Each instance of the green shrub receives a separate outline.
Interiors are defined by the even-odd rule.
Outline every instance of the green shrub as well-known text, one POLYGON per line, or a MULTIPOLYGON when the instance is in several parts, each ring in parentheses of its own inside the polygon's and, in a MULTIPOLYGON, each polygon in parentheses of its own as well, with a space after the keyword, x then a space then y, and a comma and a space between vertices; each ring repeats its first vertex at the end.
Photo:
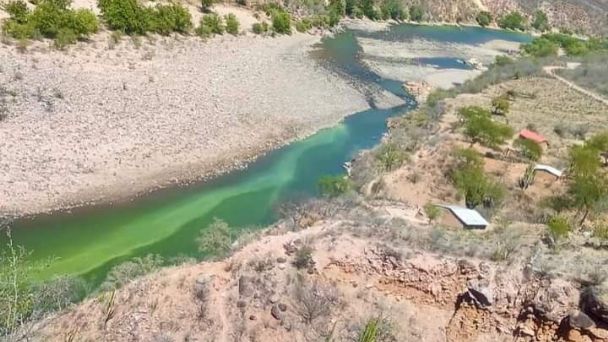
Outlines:
POLYGON ((400 20, 405 19, 407 16, 403 7, 403 3, 398 0, 386 0, 381 3, 380 7, 381 17, 385 20, 389 19, 400 20))
POLYGON ((268 32, 268 30, 269 28, 267 23, 265 22, 261 22, 263 23, 254 23, 252 26, 252 31, 257 34, 262 34, 268 32))
POLYGON ((559 216, 554 216, 550 218, 547 224, 549 235, 553 242, 560 240, 565 237, 567 237, 571 229, 570 224, 567 218, 563 216, 557 215, 559 216))
POLYGON ((429 220, 429 223, 434 221, 439 217, 441 213, 441 209, 437 206, 431 203, 428 203, 423 207, 425 214, 429 220))
POLYGON ((462 107, 457 114, 463 119, 464 134, 471 139, 473 144, 478 143, 491 148, 496 148, 505 142, 505 140, 513 135, 513 129, 509 126, 505 124, 494 122, 489 111, 477 106, 462 107))
POLYGON ((407 154, 401 149, 396 145, 392 143, 383 143, 380 147, 376 153, 376 158, 380 164, 383 170, 387 171, 391 171, 396 168, 400 167, 407 158, 407 154))
POLYGON ((167 5, 158 4, 153 8, 143 6, 136 0, 99 0, 98 4, 101 10, 102 16, 108 25, 110 29, 119 31, 129 34, 138 34, 142 35, 148 32, 154 32, 165 35, 175 32, 182 33, 187 33, 192 27, 191 16, 188 10, 180 4, 174 3, 167 5))
POLYGON ((380 14, 375 4, 374 0, 361 0, 359 7, 361 10, 363 15, 368 18, 372 20, 375 20, 380 19, 380 14))
POLYGON ((234 14, 231 13, 225 16, 226 32, 233 35, 238 35, 239 31, 239 25, 240 25, 237 18, 234 14))
POLYGON ((19 24, 24 24, 27 22, 30 12, 25 2, 21 0, 15 0, 9 2, 2 7, 9 15, 11 20, 19 24))
POLYGON ((101 11, 102 16, 110 29, 114 30, 118 30, 127 34, 145 34, 148 30, 148 21, 147 14, 144 8, 139 4, 137 0, 99 0, 98 5, 101 11))
POLYGON ((488 208, 493 208, 499 206, 504 198, 506 193, 503 185, 490 179, 484 174, 483 167, 483 160, 481 156, 477 151, 470 149, 459 149, 454 152, 455 160, 455 164, 451 173, 451 179, 455 186, 461 194, 465 196, 466 207, 473 208, 481 204, 488 208))
POLYGON ((61 29, 57 34, 54 44, 55 47, 59 49, 63 49, 67 47, 67 46, 76 42, 77 40, 77 35, 70 29, 61 29))
POLYGON ((200 252, 207 256, 218 257, 224 257, 230 250, 232 243, 232 234, 227 223, 219 219, 215 218, 213 222, 207 227, 201 230, 199 237, 197 238, 198 248, 200 252))
POLYGON ((504 29, 519 30, 525 30, 526 23, 526 19, 517 11, 513 11, 499 19, 498 23, 499 27, 504 29))
POLYGON ((493 98, 491 103, 492 109, 492 114, 497 115, 505 116, 508 113, 510 105, 509 101, 507 97, 503 95, 504 96, 500 96, 493 98))
POLYGON ((313 26, 311 21, 307 18, 303 18, 302 20, 296 22, 295 26, 297 31, 303 33, 309 31, 313 26))
POLYGON ((378 319, 370 319, 366 324, 363 329, 360 333, 357 341, 360 342, 376 342, 378 333, 378 319))
POLYGON ((100 286, 101 291, 107 291, 119 288, 125 285, 135 279, 159 269, 163 265, 164 261, 161 256, 150 254, 144 257, 137 257, 113 267, 109 272, 104 282, 100 286))
POLYGON ((314 265, 314 261, 312 258, 313 249, 308 245, 304 245, 298 249, 297 249, 293 263, 294 266, 298 269, 302 269, 310 267, 314 265))
POLYGON ((497 66, 503 66, 514 63, 514 60, 508 56, 498 55, 495 57, 494 65, 497 66))
POLYGON ((539 10, 537 10, 534 15, 534 18, 531 24, 532 27, 537 30, 543 32, 547 31, 551 28, 550 27, 547 16, 543 11, 539 10))
POLYGON ((148 26, 147 30, 158 33, 163 35, 167 35, 173 32, 186 33, 192 28, 191 16, 188 10, 184 7, 175 3, 168 5, 158 5, 152 10, 148 10, 148 26))
POLYGON ((29 11, 23 2, 19 1, 14 1, 9 3, 4 7, 11 17, 3 23, 3 31, 12 37, 20 40, 29 39, 37 39, 41 37, 56 39, 55 46, 61 48, 73 43, 79 39, 87 37, 98 30, 98 21, 95 15, 89 10, 72 10, 68 8, 69 2, 65 1, 51 0, 41 0, 33 11, 29 11))
POLYGON ((522 47, 523 51, 527 54, 534 57, 541 57, 556 56, 558 52, 559 48, 558 44, 548 39, 544 38, 537 38, 530 43, 524 44, 522 47))
POLYGON ((349 180, 340 175, 334 176, 325 176, 320 179, 318 183, 319 191, 323 196, 330 197, 336 197, 341 195, 347 192, 351 189, 351 185, 349 180))
POLYGON ((422 7, 414 5, 412 5, 409 9, 409 16, 410 20, 418 22, 422 21, 424 14, 422 7))
POLYGON ((531 140, 525 139, 517 139, 514 144, 520 151, 523 156, 533 161, 538 161, 542 155, 543 150, 541 146, 537 143, 531 140))
POLYGON ((275 10, 272 14, 272 27, 275 32, 281 34, 291 34, 291 18, 290 14, 284 11, 275 10))
POLYGON ((196 33, 200 36, 206 38, 211 36, 215 34, 219 34, 219 35, 223 34, 225 29, 224 24, 221 17, 214 13, 204 15, 201 19, 199 27, 196 29, 196 33))
POLYGON ((483 27, 485 27, 491 24, 493 19, 493 18, 490 12, 485 11, 480 11, 476 17, 476 20, 479 25, 483 27))

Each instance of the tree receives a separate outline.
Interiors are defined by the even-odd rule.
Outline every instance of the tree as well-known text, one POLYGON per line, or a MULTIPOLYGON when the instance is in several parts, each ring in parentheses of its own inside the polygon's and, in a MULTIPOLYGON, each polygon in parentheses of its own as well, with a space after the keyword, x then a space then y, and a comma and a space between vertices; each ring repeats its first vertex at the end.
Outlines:
POLYGON ((517 11, 513 11, 499 19, 498 23, 499 27, 504 29, 519 30, 525 30, 526 21, 524 17, 517 11))
POLYGON ((476 20, 479 25, 483 27, 490 25, 493 19, 492 14, 486 11, 480 11, 476 17, 476 20))
POLYGON ((344 177, 340 175, 334 176, 325 176, 320 179, 318 183, 319 191, 323 196, 330 197, 336 197, 345 193, 352 188, 349 180, 344 177))
POLYGON ((531 140, 525 139, 517 139, 514 144, 514 146, 518 147, 521 153, 524 157, 529 159, 535 161, 539 160, 542 155, 543 150, 541 146, 537 143, 531 140))
POLYGON ((362 11, 365 16, 372 20, 376 20, 381 18, 378 11, 375 5, 374 0, 361 0, 361 4, 360 7, 362 11))
POLYGON ((232 242, 232 234, 227 223, 220 219, 214 218, 213 222, 208 226, 201 230, 199 237, 197 238, 198 250, 206 255, 221 257, 225 256, 230 250, 232 242))
POLYGON ((413 5, 409 8, 409 16, 410 20, 418 22, 422 21, 424 14, 423 8, 421 6, 413 5))
POLYGON ((405 15, 405 11, 404 11, 402 3, 398 0, 386 0, 381 4, 380 9, 381 15, 383 20, 391 19, 398 20, 404 19, 405 15))
POLYGON ((472 144, 478 143, 491 148, 495 148, 504 143, 506 139, 513 135, 513 129, 508 125, 495 122, 491 119, 491 115, 489 111, 477 106, 463 107, 459 110, 459 114, 464 123, 464 134, 471 139, 472 144))
POLYGON ((440 216, 441 212, 441 210, 435 205, 431 203, 428 203, 423 207, 425 214, 429 220, 429 224, 430 223, 434 221, 440 216))
POLYGON ((550 27, 547 16, 542 10, 537 10, 534 15, 534 18, 531 25, 533 28, 541 32, 549 31, 550 27))
POLYGON ((390 143, 386 143, 381 145, 381 146, 376 154, 376 157, 385 171, 390 171, 402 165, 407 158, 405 152, 398 148, 396 144, 390 143))
POLYGON ((479 153, 471 149, 460 149, 455 152, 455 164, 451 176, 452 181, 457 189, 465 196, 465 203, 468 208, 473 208, 481 204, 487 207, 497 207, 505 196, 504 186, 490 179, 484 174, 483 167, 483 161, 479 153))
POLYGON ((497 115, 504 116, 508 113, 510 105, 509 101, 507 97, 503 95, 504 96, 500 96, 493 98, 491 103, 492 109, 492 114, 497 115))

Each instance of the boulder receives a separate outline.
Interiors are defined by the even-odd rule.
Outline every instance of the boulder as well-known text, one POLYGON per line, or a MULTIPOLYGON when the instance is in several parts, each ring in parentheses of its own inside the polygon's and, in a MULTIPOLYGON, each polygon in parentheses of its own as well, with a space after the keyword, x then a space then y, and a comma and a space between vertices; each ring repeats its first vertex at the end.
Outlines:
POLYGON ((493 302, 493 292, 489 285, 489 283, 475 280, 468 283, 467 296, 477 307, 483 308, 487 307, 492 306, 493 302))
POLYGON ((571 312, 576 309, 578 305, 579 291, 572 283, 562 279, 554 279, 547 283, 543 284, 539 289, 534 298, 532 304, 536 313, 540 315, 543 318, 558 324, 571 312))
POLYGON ((598 287, 588 287, 581 293, 580 304, 581 310, 596 320, 600 321, 608 325, 608 290, 598 287))
POLYGON ((581 329, 585 330, 594 327, 595 325, 594 321, 586 314, 583 312, 577 310, 572 312, 568 316, 568 323, 571 328, 577 329, 581 329))
POLYGON ((271 315, 276 319, 280 321, 284 318, 284 315, 277 304, 276 304, 271 307, 271 315))

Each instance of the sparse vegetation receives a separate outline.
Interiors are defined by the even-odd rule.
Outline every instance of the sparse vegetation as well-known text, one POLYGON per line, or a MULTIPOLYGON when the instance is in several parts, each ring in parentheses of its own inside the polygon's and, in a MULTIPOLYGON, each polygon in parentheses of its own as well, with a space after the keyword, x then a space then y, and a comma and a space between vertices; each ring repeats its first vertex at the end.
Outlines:
POLYGON ((487 208, 494 208, 500 205, 505 195, 505 190, 503 185, 495 181, 488 178, 483 171, 483 160, 477 151, 470 149, 461 149, 454 151, 455 163, 451 175, 452 181, 458 190, 465 198, 466 207, 474 208, 482 204, 487 208))
POLYGON ((197 240, 199 251, 208 257, 215 257, 220 258, 225 256, 230 250, 232 243, 232 234, 230 228, 227 223, 219 219, 215 218, 212 223, 202 230, 197 240))
POLYGON ((292 34, 291 27, 291 17, 289 13, 283 10, 275 10, 271 13, 272 27, 275 33, 282 34, 292 34))
POLYGON ((148 32, 153 32, 166 35, 173 32, 186 33, 191 29, 192 25, 190 14, 186 8, 177 3, 172 3, 168 5, 157 4, 155 7, 146 7, 142 5, 136 0, 99 0, 98 5, 101 10, 102 16, 110 29, 117 30, 130 35, 137 34, 142 35, 148 32))
POLYGON ((441 213, 441 209, 435 205, 431 203, 427 203, 423 208, 426 215, 430 223, 438 219, 441 213))
POLYGON ((504 29, 519 30, 524 31, 526 28, 526 19, 522 15, 522 14, 516 11, 512 11, 498 20, 498 26, 504 29))
POLYGON ((513 129, 508 125, 496 122, 491 119, 491 113, 483 108, 474 106, 460 108, 458 115, 463 119, 464 134, 471 139, 473 144, 478 143, 493 148, 497 148, 499 145, 504 144, 505 140, 513 135, 513 129))
POLYGON ((137 257, 119 264, 115 266, 109 271, 107 276, 103 283, 99 286, 102 291, 110 291, 121 287, 135 279, 159 269, 163 265, 164 259, 160 256, 151 254, 144 257, 137 257))
POLYGON ((318 183, 319 192, 322 196, 331 197, 336 197, 346 193, 351 189, 351 185, 349 180, 343 176, 339 175, 334 176, 325 176, 320 179, 318 183))
POLYGON ((552 245, 554 245, 560 240, 566 237, 569 233, 571 229, 570 224, 567 218, 563 216, 553 216, 547 224, 549 237, 552 245))
POLYGON ((231 13, 225 16, 225 28, 227 33, 234 35, 238 35, 239 31, 239 25, 240 25, 237 18, 234 14, 231 13))
POLYGON ((534 161, 538 161, 542 155, 543 150, 541 146, 537 143, 531 140, 525 139, 518 139, 514 141, 514 146, 518 148, 522 156, 530 160, 534 161))
POLYGON ((265 22, 260 22, 262 23, 254 23, 252 26, 252 31, 256 34, 262 34, 267 33, 269 29, 269 25, 265 22))
POLYGON ((75 42, 80 39, 85 39, 90 35, 98 31, 99 25, 97 18, 91 11, 82 9, 76 10, 69 9, 70 1, 48 0, 41 0, 31 12, 22 0, 13 0, 6 4, 4 8, 10 16, 3 24, 2 28, 3 32, 16 39, 22 40, 27 39, 38 39, 43 37, 55 40, 55 46, 62 48, 75 42))
POLYGON ((409 16, 410 20, 418 22, 422 22, 424 15, 424 11, 422 7, 418 5, 412 5, 409 9, 409 16))
POLYGON ((509 100, 507 96, 500 96, 493 98, 491 103, 492 109, 492 114, 496 115, 505 116, 506 116, 509 110, 510 105, 509 100))
POLYGON ((203 38, 208 38, 214 35, 221 35, 225 32, 225 27, 222 18, 218 15, 214 13, 204 15, 201 19, 199 26, 196 30, 196 34, 203 38))
POLYGON ((376 157, 382 169, 386 171, 390 171, 401 166, 406 159, 407 161, 407 154, 401 149, 393 143, 385 143, 387 144, 382 144, 376 153, 376 157))
POLYGON ((306 244, 301 247, 297 249, 293 263, 294 266, 298 269, 306 269, 310 267, 314 266, 314 261, 312 257, 313 250, 311 246, 306 244))
POLYGON ((537 30, 541 32, 544 32, 550 30, 550 27, 548 19, 546 14, 541 10, 537 10, 534 14, 534 18, 531 24, 532 27, 537 30))
POLYGON ((493 18, 490 12, 485 11, 480 11, 476 17, 476 20, 479 25, 483 27, 486 27, 492 23, 493 19, 493 18))

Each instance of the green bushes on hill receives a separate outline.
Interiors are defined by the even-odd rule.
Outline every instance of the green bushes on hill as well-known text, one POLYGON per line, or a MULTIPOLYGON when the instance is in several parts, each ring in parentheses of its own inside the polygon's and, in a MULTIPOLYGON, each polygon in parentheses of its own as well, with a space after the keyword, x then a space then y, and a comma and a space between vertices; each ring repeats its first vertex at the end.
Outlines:
POLYGON ((175 3, 167 5, 158 5, 154 8, 150 8, 143 6, 136 0, 99 0, 98 4, 103 17, 110 29, 119 31, 129 34, 144 34, 148 32, 153 32, 161 34, 169 34, 173 32, 186 33, 192 28, 191 16, 187 9, 179 4, 175 3))
POLYGON ((481 156, 477 151, 470 149, 457 149, 454 154, 456 162, 451 172, 451 179, 457 189, 465 198, 467 208, 474 208, 480 204, 487 208, 493 208, 498 206, 504 198, 506 192, 503 185, 491 179, 484 173, 483 168, 484 164, 481 156))
POLYGON ((483 27, 485 27, 491 24, 493 20, 493 18, 490 12, 485 11, 480 11, 476 17, 476 20, 479 25, 483 27))
POLYGON ((20 39, 29 39, 48 38, 56 40, 56 46, 61 48, 69 44, 75 43, 78 39, 82 39, 98 31, 99 25, 97 18, 91 11, 82 9, 76 10, 69 9, 70 1, 56 0, 41 0, 32 12, 22 0, 14 0, 5 5, 4 8, 10 16, 4 23, 2 27, 3 31, 13 38, 20 39))
POLYGON ((539 39, 534 39, 531 43, 525 44, 522 47, 523 51, 527 54, 534 57, 541 57, 556 56, 559 49, 559 45, 551 40, 544 38, 537 38, 539 39))
POLYGON ((424 15, 424 11, 422 7, 421 6, 413 5, 409 8, 409 16, 410 20, 418 22, 422 21, 424 15))
POLYGON ((550 30, 550 27, 547 16, 543 11, 539 10, 537 10, 534 15, 534 18, 531 25, 533 28, 539 31, 544 32, 550 30))
POLYGON ((496 148, 505 142, 505 140, 513 135, 513 129, 509 126, 492 120, 490 111, 484 109, 476 106, 462 107, 458 113, 463 122, 464 134, 471 139, 472 143, 478 143, 491 148, 496 148))
POLYGON ((240 26, 239 22, 237 18, 234 14, 230 13, 225 16, 226 30, 227 33, 234 35, 238 35, 239 31, 239 26, 240 26))
POLYGON ((504 29, 519 30, 525 30, 526 26, 526 19, 522 15, 522 14, 516 11, 514 11, 498 19, 498 26, 504 29))
POLYGON ((345 193, 352 188, 351 184, 349 180, 340 175, 334 176, 325 176, 320 179, 318 183, 319 192, 322 196, 331 197, 336 197, 345 193))
POLYGON ((224 33, 225 27, 222 19, 218 14, 212 13, 203 16, 200 21, 199 27, 196 28, 196 34, 204 38, 210 37, 216 34, 220 35, 224 33))
POLYGON ((283 10, 274 10, 271 15, 272 23, 272 27, 275 32, 281 34, 291 34, 291 17, 289 13, 283 10))

